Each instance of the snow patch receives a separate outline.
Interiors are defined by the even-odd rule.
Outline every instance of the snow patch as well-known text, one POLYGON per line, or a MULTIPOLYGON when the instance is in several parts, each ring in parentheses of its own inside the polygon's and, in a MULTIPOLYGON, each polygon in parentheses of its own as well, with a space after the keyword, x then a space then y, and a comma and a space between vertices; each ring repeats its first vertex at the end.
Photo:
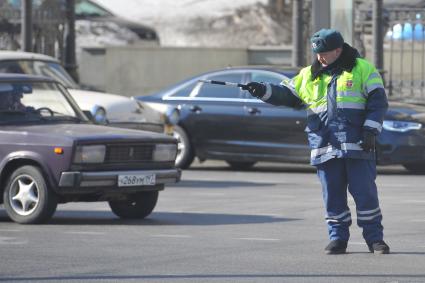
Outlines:
POLYGON ((152 27, 158 32, 162 46, 181 46, 236 47, 245 47, 253 45, 278 45, 291 43, 289 31, 272 19, 267 5, 268 0, 165 0, 128 0, 124 1, 108 0, 95 0, 101 5, 120 16, 152 27))

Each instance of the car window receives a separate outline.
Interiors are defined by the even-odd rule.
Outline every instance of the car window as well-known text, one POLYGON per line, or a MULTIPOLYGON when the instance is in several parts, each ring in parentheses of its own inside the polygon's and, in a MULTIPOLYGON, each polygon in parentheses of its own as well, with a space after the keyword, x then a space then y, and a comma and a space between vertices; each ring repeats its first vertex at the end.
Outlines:
MULTIPOLYGON (((236 87, 233 87, 203 83, 196 97, 220 98, 240 98, 240 88, 236 87)), ((234 73, 232 74, 226 74, 214 75, 206 77, 206 79, 211 80, 223 81, 237 83, 242 83, 243 73, 234 73)))
POLYGON ((0 62, 0 73, 20 73, 25 74, 46 76, 55 79, 60 82, 64 85, 69 88, 78 88, 77 84, 68 74, 61 65, 55 62, 40 61, 34 60, 16 60, 12 61, 6 61, 0 62))
POLYGON ((252 72, 251 75, 251 81, 261 82, 265 82, 273 84, 279 85, 285 77, 282 75, 273 73, 259 72, 252 72))
POLYGON ((18 62, 14 61, 3 61, 5 62, 0 62, 0 73, 13 73, 24 74, 24 71, 18 62))
POLYGON ((58 121, 73 121, 80 120, 83 115, 79 110, 72 105, 65 94, 66 90, 56 83, 50 82, 36 82, 32 83, 8 82, 0 82, 0 124, 6 124, 9 122, 32 122, 40 120, 53 122, 58 121))
POLYGON ((85 0, 77 0, 75 4, 75 13, 77 17, 95 16, 104 17, 108 16, 112 16, 112 14, 108 11, 102 7, 91 1, 85 0))
POLYGON ((170 95, 173 97, 186 97, 190 96, 191 92, 198 82, 199 81, 195 81, 188 84, 186 84, 179 88, 172 94, 170 95))

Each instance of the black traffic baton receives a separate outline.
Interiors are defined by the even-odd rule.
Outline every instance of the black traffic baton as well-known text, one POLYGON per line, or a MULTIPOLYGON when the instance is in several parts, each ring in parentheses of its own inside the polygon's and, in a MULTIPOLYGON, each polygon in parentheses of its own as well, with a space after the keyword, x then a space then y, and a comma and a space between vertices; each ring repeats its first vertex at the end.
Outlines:
POLYGON ((212 84, 222 85, 234 87, 239 87, 244 90, 248 90, 248 85, 237 83, 221 81, 211 80, 204 80, 200 79, 199 82, 207 83, 212 84))

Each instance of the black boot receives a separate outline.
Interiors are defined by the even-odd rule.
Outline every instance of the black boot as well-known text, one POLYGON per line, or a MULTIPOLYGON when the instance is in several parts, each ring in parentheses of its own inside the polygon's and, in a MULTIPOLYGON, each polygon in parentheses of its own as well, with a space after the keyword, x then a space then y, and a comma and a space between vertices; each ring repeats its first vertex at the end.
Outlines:
POLYGON ((346 253, 347 243, 347 241, 337 240, 332 240, 327 246, 325 249, 326 254, 342 254, 346 253))
POLYGON ((372 243, 368 243, 368 247, 370 252, 380 254, 389 254, 390 252, 390 247, 382 240, 372 243))

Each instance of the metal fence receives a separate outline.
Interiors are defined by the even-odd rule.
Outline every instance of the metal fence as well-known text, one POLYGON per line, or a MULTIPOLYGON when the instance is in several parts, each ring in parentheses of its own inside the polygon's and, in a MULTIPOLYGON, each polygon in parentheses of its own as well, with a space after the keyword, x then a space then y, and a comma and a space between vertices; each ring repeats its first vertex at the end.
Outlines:
MULTIPOLYGON (((63 58, 64 46, 65 20, 66 19, 64 10, 61 7, 60 1, 52 0, 46 0, 34 9, 32 14, 33 20, 33 34, 32 49, 34 52, 46 54, 60 59, 63 58)), ((17 50, 21 48, 21 40, 20 36, 21 26, 21 8, 10 4, 6 1, 0 1, 0 49, 13 50, 17 50)))
POLYGON ((425 20, 425 9, 417 10, 409 9, 399 10, 388 10, 388 31, 384 42, 385 46, 384 52, 387 72, 389 94, 395 97, 419 99, 425 102, 425 93, 424 89, 425 83, 425 32, 424 28, 425 20))
MULTIPOLYGON (((387 9, 383 11, 384 43, 384 67, 382 71, 388 95, 393 99, 420 101, 418 102, 425 103, 425 30, 425 9, 387 9)), ((370 10, 357 10, 355 20, 355 45, 363 56, 372 59, 372 44, 374 39, 372 35, 372 15, 370 10)))

